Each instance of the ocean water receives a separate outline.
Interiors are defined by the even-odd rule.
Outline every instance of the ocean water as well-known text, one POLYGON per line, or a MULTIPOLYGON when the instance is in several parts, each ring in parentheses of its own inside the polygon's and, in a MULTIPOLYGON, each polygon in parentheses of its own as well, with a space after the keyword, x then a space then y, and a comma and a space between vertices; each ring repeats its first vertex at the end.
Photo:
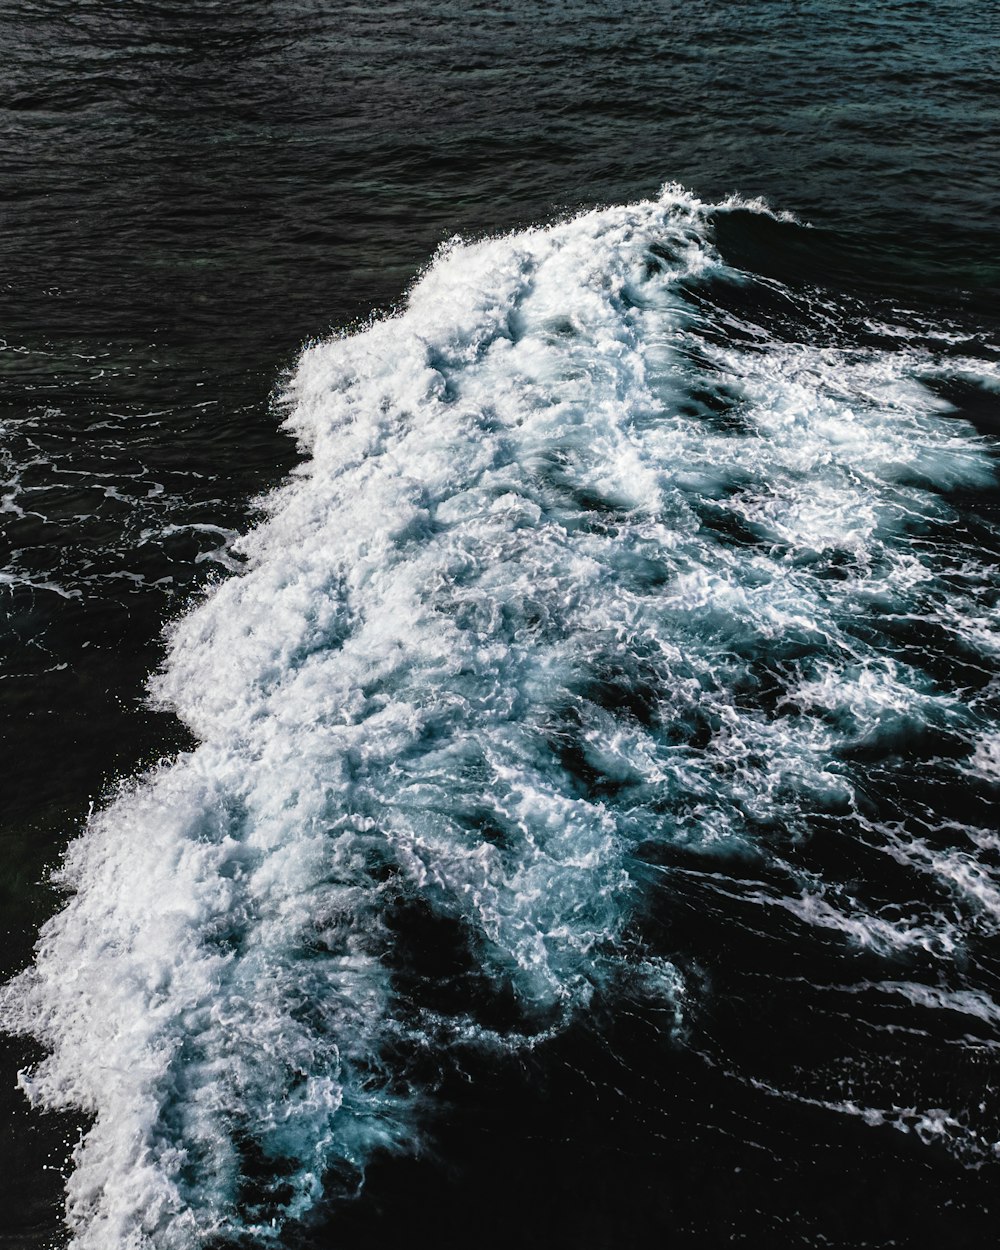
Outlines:
POLYGON ((13 3, 5 13, 1 454, 3 459, 4 957, 0 1231, 4 1244, 102 1250, 507 1245, 983 1246, 993 1237, 1000 1145, 999 828, 1000 368, 994 11, 966 3, 552 4, 306 5, 13 3))

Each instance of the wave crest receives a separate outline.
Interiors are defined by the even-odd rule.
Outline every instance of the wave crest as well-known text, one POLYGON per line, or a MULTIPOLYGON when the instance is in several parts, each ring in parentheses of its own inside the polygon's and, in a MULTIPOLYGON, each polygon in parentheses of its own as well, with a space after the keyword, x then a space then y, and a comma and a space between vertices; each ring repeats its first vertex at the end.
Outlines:
MULTIPOLYGON (((647 949, 635 916, 659 846, 768 858, 777 843, 806 836, 815 812, 849 813, 857 803, 850 753, 876 736, 938 724, 970 745, 955 767, 970 767, 980 715, 888 648, 870 613, 934 612, 944 597, 976 592, 940 586, 942 551, 912 542, 952 519, 946 491, 993 482, 981 440, 947 413, 925 382, 935 363, 922 349, 820 345, 780 333, 736 298, 752 279, 726 266, 713 245, 712 213, 766 211, 743 201, 713 207, 673 187, 655 201, 591 212, 548 228, 444 249, 396 316, 304 351, 288 391, 289 424, 310 458, 270 500, 267 520, 235 543, 247 570, 218 586, 170 631, 168 660, 152 688, 196 733, 202 745, 123 791, 70 848, 62 876, 73 897, 43 929, 34 966, 3 992, 6 1027, 34 1033, 52 1053, 22 1084, 40 1105, 79 1107, 94 1116, 68 1187, 76 1247, 190 1247, 237 1231, 266 1242, 337 1187, 355 1184, 373 1150, 413 1146, 424 1090, 406 1075, 405 1049, 451 1034, 529 1046, 624 976, 679 1005, 684 981, 667 953, 647 949), (445 925, 466 956, 449 997, 406 942, 398 913, 414 904, 445 925), (483 1003, 492 992, 517 1003, 514 1021, 498 1028, 483 1003)), ((797 872, 780 904, 804 921, 849 934, 893 930, 820 880, 797 872)), ((808 327, 817 296, 778 292, 808 327)))

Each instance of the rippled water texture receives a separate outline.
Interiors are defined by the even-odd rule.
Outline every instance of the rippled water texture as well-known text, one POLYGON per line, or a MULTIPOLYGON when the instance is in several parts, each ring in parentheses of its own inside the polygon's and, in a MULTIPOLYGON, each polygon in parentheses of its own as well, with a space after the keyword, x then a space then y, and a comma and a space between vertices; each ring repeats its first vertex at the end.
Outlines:
POLYGON ((996 189, 989 158, 991 17, 964 6, 652 6, 640 16, 587 5, 317 11, 309 6, 139 7, 127 19, 87 5, 13 11, 3 107, 11 155, 4 187, 3 589, 8 608, 0 690, 10 726, 4 835, 11 982, 3 992, 9 1122, 4 1221, 16 1246, 53 1240, 64 1172, 70 1244, 85 1249, 375 1245, 407 1235, 442 1244, 609 1245, 667 1236, 692 1245, 984 1245, 1000 1143, 996 1102, 998 857, 996 189), (54 885, 33 885, 70 843, 54 885))

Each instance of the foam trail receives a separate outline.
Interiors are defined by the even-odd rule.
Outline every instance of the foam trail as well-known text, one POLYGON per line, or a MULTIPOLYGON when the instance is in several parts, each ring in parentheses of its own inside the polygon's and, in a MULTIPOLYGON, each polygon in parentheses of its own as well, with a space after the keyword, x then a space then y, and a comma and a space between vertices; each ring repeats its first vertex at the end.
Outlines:
MULTIPOLYGON (((849 808, 853 784, 839 757, 849 745, 911 722, 939 722, 968 737, 971 768, 978 715, 853 629, 874 602, 900 613, 936 582, 935 559, 904 540, 950 518, 941 489, 993 481, 981 442, 919 380, 928 358, 902 350, 846 351, 714 333, 725 317, 691 292, 719 278, 739 284, 712 247, 711 207, 671 187, 658 200, 585 214, 547 229, 443 249, 397 316, 305 351, 289 389, 289 422, 309 460, 272 499, 268 520, 234 544, 248 564, 177 623, 154 693, 195 731, 202 745, 125 789, 70 848, 62 875, 73 896, 43 930, 34 965, 4 992, 6 1026, 37 1035, 52 1053, 23 1083, 39 1105, 80 1107, 95 1118, 77 1153, 67 1195, 75 1250, 190 1250, 217 1235, 275 1241, 288 1220, 305 1218, 329 1188, 353 1183, 374 1151, 413 1146, 422 1091, 405 1080, 401 1050, 431 1016, 398 973, 394 913, 407 899, 458 925, 482 978, 516 996, 529 1035, 551 1029, 626 975, 670 997, 681 983, 667 960, 632 948, 637 849, 652 842, 758 853, 761 830, 804 830, 814 812, 849 808), (784 664, 784 694, 769 702, 747 698, 784 664)), ((866 923, 797 893, 783 904, 806 922, 857 933, 866 923)), ((472 1007, 452 1019, 457 1034, 477 1035, 472 1007)))

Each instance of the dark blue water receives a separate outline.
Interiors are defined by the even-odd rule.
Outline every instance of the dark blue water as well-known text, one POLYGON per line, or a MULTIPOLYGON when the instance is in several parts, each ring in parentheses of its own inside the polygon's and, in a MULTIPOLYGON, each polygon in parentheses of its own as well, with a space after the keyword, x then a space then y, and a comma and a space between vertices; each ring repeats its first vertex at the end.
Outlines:
POLYGON ((93 816, 66 879, 80 893, 38 947, 37 980, 15 982, 3 1059, 2 1234, 15 1246, 64 1244, 64 1180, 79 1246, 347 1246, 415 1242, 607 1246, 665 1237, 681 1245, 983 1246, 996 1222, 999 868, 997 855, 998 257, 996 11, 969 3, 604 5, 568 5, 131 5, 9 3, 4 14, 0 452, 3 458, 4 972, 28 968, 40 926, 66 903, 47 875, 93 816), (444 241, 501 236, 442 258, 388 328, 367 320, 397 309, 444 241), (35 1109, 14 1085, 19 1069, 34 1072, 35 1109))

